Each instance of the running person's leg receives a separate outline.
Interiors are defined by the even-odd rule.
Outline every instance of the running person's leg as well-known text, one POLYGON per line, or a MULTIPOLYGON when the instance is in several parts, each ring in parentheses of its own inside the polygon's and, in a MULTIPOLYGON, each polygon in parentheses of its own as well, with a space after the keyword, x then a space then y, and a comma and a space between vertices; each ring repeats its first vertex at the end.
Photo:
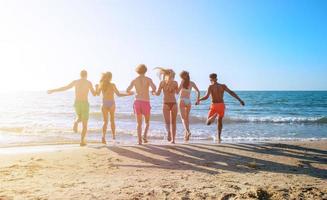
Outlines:
POLYGON ((102 106, 103 121, 102 134, 102 143, 105 144, 106 144, 106 136, 108 121, 108 109, 106 107, 102 106))
POLYGON ((78 131, 78 124, 83 121, 81 119, 81 113, 82 115, 81 110, 81 108, 79 102, 75 102, 74 106, 76 115, 76 119, 75 119, 73 127, 73 130, 76 134, 78 131))
POLYGON ((80 146, 85 146, 87 144, 85 139, 87 131, 88 125, 88 120, 82 120, 82 124, 83 126, 81 136, 81 141, 80 146))
POLYGON ((189 141, 191 134, 190 129, 189 125, 190 126, 189 116, 190 114, 191 109, 191 105, 190 103, 187 107, 186 105, 186 124, 187 130, 186 128, 187 132, 187 135, 186 140, 189 141))
POLYGON ((182 121, 184 129, 184 139, 186 142, 187 138, 188 132, 187 126, 187 122, 186 107, 183 101, 181 99, 179 103, 180 114, 182 121))
POLYGON ((171 118, 172 132, 171 130, 172 136, 172 143, 175 144, 176 132, 176 125, 177 115, 178 111, 177 104, 174 104, 171 110, 171 118))
POLYGON ((112 139, 115 140, 116 138, 116 133, 115 118, 115 107, 116 109, 115 105, 112 105, 109 111, 110 113, 110 123, 111 127, 112 139))
POLYGON ((74 122, 73 129, 74 133, 77 133, 78 131, 78 125, 82 120, 81 121, 80 116, 76 116, 76 118, 74 122))
POLYGON ((221 136, 223 125, 222 121, 223 119, 224 118, 219 116, 218 121, 218 129, 217 142, 220 143, 221 141, 221 136))
POLYGON ((142 114, 138 114, 136 118, 137 118, 137 127, 138 143, 140 145, 142 145, 142 114))
POLYGON ((217 112, 219 116, 218 121, 218 129, 217 142, 220 143, 221 141, 221 136, 223 125, 223 119, 225 112, 225 107, 224 103, 220 103, 218 104, 217 105, 217 112))
POLYGON ((147 134, 149 129, 150 118, 150 114, 146 114, 148 115, 144 115, 145 123, 145 127, 143 137, 143 142, 146 143, 148 142, 147 138, 147 134))
POLYGON ((172 138, 170 124, 171 123, 170 118, 170 109, 168 105, 164 104, 163 107, 163 112, 165 123, 165 125, 167 133, 167 138, 170 143, 171 140, 171 136, 172 138))

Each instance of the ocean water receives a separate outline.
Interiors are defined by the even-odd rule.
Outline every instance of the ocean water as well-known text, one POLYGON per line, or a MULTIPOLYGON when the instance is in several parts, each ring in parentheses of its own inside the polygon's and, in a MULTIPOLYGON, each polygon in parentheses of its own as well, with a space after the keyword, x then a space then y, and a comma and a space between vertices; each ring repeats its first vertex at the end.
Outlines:
MULTIPOLYGON (((238 102, 225 93, 226 112, 222 137, 224 141, 231 142, 258 142, 272 140, 319 140, 327 138, 327 91, 238 91, 239 96, 247 103, 245 107, 240 106, 238 102)), ((80 135, 72 132, 72 123, 74 119, 73 99, 74 93, 68 92, 49 95, 44 92, 0 93, 0 145, 4 145, 20 143, 27 143, 73 141, 79 141, 80 135)), ((135 118, 132 107, 133 97, 116 98, 116 113, 117 141, 123 143, 136 143, 135 118)), ((206 126, 205 122, 210 102, 209 100, 197 106, 193 105, 191 114, 191 122, 192 142, 213 141, 216 133, 217 124, 206 126)), ((166 135, 162 115, 162 97, 151 97, 152 115, 149 135, 149 139, 165 142, 166 135)), ((101 97, 90 97, 90 112, 89 129, 87 139, 99 141, 101 137, 102 117, 101 112, 101 97)), ((181 123, 180 116, 178 116, 177 137, 182 142, 183 134, 183 128, 181 123)), ((110 129, 108 129, 108 140, 110 140, 110 129)), ((196 96, 192 93, 193 104, 196 96)))

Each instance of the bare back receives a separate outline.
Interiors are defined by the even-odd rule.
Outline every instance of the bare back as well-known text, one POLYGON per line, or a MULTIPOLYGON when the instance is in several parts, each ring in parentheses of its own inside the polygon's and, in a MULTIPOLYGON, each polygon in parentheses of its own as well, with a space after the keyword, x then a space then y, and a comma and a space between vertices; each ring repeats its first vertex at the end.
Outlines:
POLYGON ((150 100, 149 93, 149 87, 153 84, 151 79, 145 76, 138 76, 137 78, 132 81, 132 83, 134 86, 136 91, 135 98, 137 100, 149 101, 150 100))
POLYGON ((212 102, 213 103, 224 103, 224 97, 225 85, 220 84, 216 83, 213 84, 209 86, 209 92, 211 96, 212 102))
POLYGON ((105 100, 114 100, 115 89, 115 85, 111 83, 110 83, 106 89, 107 90, 101 89, 104 101, 105 100))
POLYGON ((74 81, 75 91, 75 100, 78 101, 88 101, 88 95, 90 90, 92 86, 91 82, 86 79, 79 79, 74 81))

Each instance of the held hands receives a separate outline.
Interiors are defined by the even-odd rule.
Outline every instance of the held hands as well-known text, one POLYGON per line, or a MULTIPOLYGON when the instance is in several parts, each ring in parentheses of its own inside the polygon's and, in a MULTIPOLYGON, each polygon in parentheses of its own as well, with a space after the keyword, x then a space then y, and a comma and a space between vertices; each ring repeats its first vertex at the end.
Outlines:
POLYGON ((134 95, 134 92, 132 91, 128 91, 127 94, 130 95, 134 95))
POLYGON ((198 98, 195 104, 196 105, 200 105, 200 100, 198 98))
POLYGON ((240 104, 243 106, 245 106, 245 105, 244 101, 240 100, 240 104))
POLYGON ((153 91, 151 92, 153 96, 156 96, 157 95, 156 92, 157 91, 153 91))

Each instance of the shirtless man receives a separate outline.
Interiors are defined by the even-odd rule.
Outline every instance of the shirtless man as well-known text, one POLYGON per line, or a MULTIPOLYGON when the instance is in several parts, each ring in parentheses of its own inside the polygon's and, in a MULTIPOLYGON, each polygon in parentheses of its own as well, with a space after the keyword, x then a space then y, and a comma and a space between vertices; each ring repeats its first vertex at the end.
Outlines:
POLYGON ((145 120, 145 127, 143 135, 143 142, 147 144, 147 133, 149 128, 150 116, 150 112, 151 108, 150 103, 149 90, 150 86, 152 90, 152 94, 155 95, 156 89, 156 87, 153 82, 151 78, 145 76, 146 71, 147 73, 147 67, 143 64, 141 64, 136 67, 136 72, 140 75, 134 79, 130 84, 126 91, 129 94, 134 87, 136 91, 135 95, 134 108, 134 113, 136 114, 137 118, 137 124, 138 144, 142 146, 142 116, 144 116, 145 120))
POLYGON ((213 73, 209 75, 211 84, 208 88, 206 95, 198 100, 197 104, 201 103, 199 102, 205 100, 206 100, 211 96, 212 103, 210 107, 210 112, 209 110, 207 121, 207 125, 210 125, 216 118, 218 115, 218 133, 217 137, 219 144, 221 141, 221 135, 223 124, 222 125, 222 120, 224 116, 225 110, 224 97, 224 93, 225 91, 239 101, 242 106, 246 105, 245 104, 239 97, 236 93, 230 90, 227 86, 223 84, 219 84, 217 81, 217 74, 213 73))
POLYGON ((76 120, 75 120, 73 128, 74 132, 78 132, 78 125, 81 121, 83 126, 81 137, 81 141, 80 146, 85 146, 86 144, 85 138, 87 131, 88 122, 89 116, 89 110, 88 95, 90 90, 94 96, 96 95, 96 91, 95 91, 91 82, 87 80, 87 71, 83 70, 80 73, 80 79, 72 81, 71 83, 63 87, 57 88, 58 89, 47 90, 48 94, 51 94, 55 92, 60 92, 65 91, 74 87, 75 87, 75 101, 74 105, 76 114, 76 120))

